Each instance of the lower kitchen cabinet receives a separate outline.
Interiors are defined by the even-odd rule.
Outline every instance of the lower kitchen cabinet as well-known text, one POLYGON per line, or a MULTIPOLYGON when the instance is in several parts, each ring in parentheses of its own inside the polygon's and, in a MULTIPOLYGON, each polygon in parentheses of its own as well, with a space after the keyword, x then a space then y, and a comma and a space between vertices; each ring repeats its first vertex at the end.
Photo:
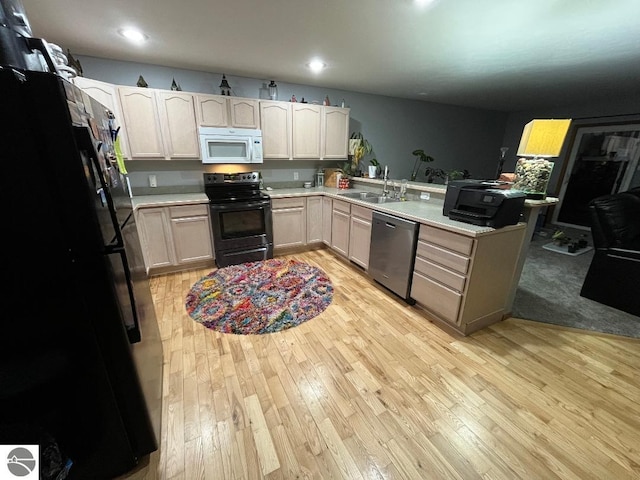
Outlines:
POLYGON ((140 235, 142 249, 147 272, 154 268, 171 266, 175 264, 174 250, 168 212, 166 208, 154 208, 143 208, 137 211, 137 223, 140 235))
POLYGON ((208 206, 204 204, 199 205, 181 205, 166 207, 159 207, 141 208, 136 211, 136 216, 147 272, 157 269, 174 269, 194 264, 205 263, 213 260, 213 251, 208 206))
POLYGON ((331 235, 331 247, 338 253, 347 257, 349 256, 350 219, 351 205, 350 203, 340 200, 333 200, 331 235))
POLYGON ((274 244, 274 248, 304 246, 306 243, 306 197, 288 197, 286 198, 276 198, 272 199, 272 216, 274 244))
MULTIPOLYGON (((461 303, 462 295, 460 291, 452 289, 428 276, 428 274, 429 268, 438 268, 437 265, 431 264, 426 268, 422 268, 429 264, 425 261, 423 265, 417 265, 413 275, 411 296, 421 304, 428 305, 427 309, 453 324, 457 324, 458 316, 461 303)), ((416 260, 416 264, 420 263, 416 260)))
POLYGON ((416 300, 421 307, 433 315, 435 319, 466 335, 486 326, 501 320, 506 312, 506 306, 525 228, 505 227, 489 234, 473 238, 427 225, 421 225, 420 228, 412 280, 411 297, 416 300))
POLYGON ((322 220, 323 216, 323 197, 319 196, 312 196, 306 198, 306 223, 307 227, 306 244, 312 244, 321 243, 323 240, 323 224, 322 220))
POLYGON ((332 199, 329 197, 322 197, 322 242, 328 246, 331 246, 332 226, 332 212, 333 208, 332 199))
POLYGON ((184 264, 213 258, 213 253, 211 237, 211 229, 207 205, 191 205, 189 206, 179 206, 169 207, 171 222, 171 229, 173 237, 176 256, 176 263, 180 265, 184 264))
POLYGON ((351 209, 350 220, 349 259, 365 269, 368 269, 371 237, 372 219, 372 209, 352 204, 351 209))

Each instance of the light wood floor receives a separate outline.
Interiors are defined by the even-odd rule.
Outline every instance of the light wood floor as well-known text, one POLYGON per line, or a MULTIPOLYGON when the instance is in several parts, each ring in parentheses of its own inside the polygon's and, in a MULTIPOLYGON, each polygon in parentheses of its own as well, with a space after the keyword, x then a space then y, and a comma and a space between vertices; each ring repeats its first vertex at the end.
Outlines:
POLYGON ((191 320, 184 311, 184 299, 192 284, 211 270, 199 270, 154 277, 151 283, 164 345, 164 395, 161 449, 127 479, 297 479, 301 478, 364 479, 389 478, 414 479, 640 479, 640 340, 591 333, 511 318, 468 337, 453 337, 429 322, 424 313, 394 298, 352 266, 323 249, 292 256, 324 269, 336 287, 333 302, 321 315, 293 329, 270 335, 240 336, 216 333, 191 320))

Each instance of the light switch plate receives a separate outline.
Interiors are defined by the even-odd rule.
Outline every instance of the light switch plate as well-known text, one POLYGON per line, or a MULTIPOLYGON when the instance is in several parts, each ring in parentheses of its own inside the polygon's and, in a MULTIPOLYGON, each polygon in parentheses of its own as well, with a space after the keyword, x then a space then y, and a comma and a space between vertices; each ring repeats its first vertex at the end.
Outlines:
POLYGON ((157 180, 156 175, 149 175, 148 179, 149 181, 149 186, 153 188, 157 187, 157 180))

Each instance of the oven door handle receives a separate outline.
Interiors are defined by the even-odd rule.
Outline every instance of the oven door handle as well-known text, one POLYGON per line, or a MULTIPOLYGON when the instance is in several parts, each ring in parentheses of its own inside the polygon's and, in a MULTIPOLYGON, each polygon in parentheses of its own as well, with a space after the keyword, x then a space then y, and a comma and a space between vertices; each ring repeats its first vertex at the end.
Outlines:
POLYGON ((224 204, 224 205, 212 203, 210 204, 210 208, 221 211, 228 210, 243 210, 247 209, 254 208, 264 209, 269 206, 269 201, 264 201, 262 202, 239 203, 229 204, 224 204))

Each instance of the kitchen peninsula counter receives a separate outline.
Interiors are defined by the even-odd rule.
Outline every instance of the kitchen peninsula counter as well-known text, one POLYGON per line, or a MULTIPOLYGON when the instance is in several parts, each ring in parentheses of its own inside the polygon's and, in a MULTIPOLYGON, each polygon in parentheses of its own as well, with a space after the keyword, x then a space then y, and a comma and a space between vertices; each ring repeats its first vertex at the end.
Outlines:
POLYGON ((313 196, 322 195, 368 208, 385 213, 421 223, 441 228, 467 236, 474 237, 489 235, 503 229, 518 229, 526 227, 524 223, 504 227, 500 229, 469 224, 450 219, 442 213, 443 204, 442 200, 436 199, 425 200, 413 199, 407 201, 378 204, 345 197, 339 194, 347 192, 355 192, 376 191, 363 188, 356 188, 345 190, 326 187, 313 187, 311 188, 294 188, 276 189, 264 192, 273 198, 283 198, 301 196, 313 196))
MULTIPOLYGON (((496 229, 490 227, 473 225, 450 219, 442 213, 442 200, 435 198, 427 200, 414 199, 402 202, 394 202, 382 205, 345 197, 340 193, 366 191, 375 191, 374 189, 356 188, 345 190, 327 187, 314 187, 310 188, 286 188, 263 191, 272 198, 282 198, 304 196, 328 196, 332 198, 358 205, 421 223, 438 227, 468 236, 475 237, 491 234, 499 230, 517 228, 524 228, 524 223, 496 229)), ((208 197, 203 193, 183 193, 133 196, 132 201, 134 209, 162 206, 205 204, 209 202, 208 197)), ((539 207, 554 204, 558 199, 549 199, 542 201, 525 201, 525 211, 539 207)))
MULTIPOLYGON (((313 187, 311 188, 290 188, 276 189, 264 192, 272 198, 282 198, 304 196, 328 196, 334 199, 344 201, 421 223, 438 227, 468 236, 475 237, 491 234, 498 231, 494 228, 469 224, 450 219, 442 213, 442 201, 438 199, 422 200, 418 199, 400 202, 394 202, 382 205, 345 197, 340 193, 350 192, 367 191, 367 188, 357 188, 345 190, 327 187, 313 187)), ((146 195, 132 197, 133 210, 150 207, 198 204, 205 204, 209 202, 208 198, 205 193, 176 193, 172 194, 146 195)), ((517 225, 508 226, 498 230, 518 228, 524 228, 525 224, 521 223, 517 225)))
MULTIPOLYGON (((520 272, 518 267, 527 225, 523 222, 498 228, 474 225, 452 220, 443 214, 443 198, 420 199, 413 191, 408 201, 397 201, 380 204, 347 197, 340 194, 373 191, 381 192, 379 188, 369 188, 363 184, 346 191, 328 187, 279 189, 266 192, 275 199, 325 196, 333 199, 332 221, 340 220, 339 227, 348 232, 357 225, 362 229, 358 231, 362 235, 365 216, 361 210, 377 211, 417 222, 419 226, 414 268, 412 272, 410 297, 429 314, 429 319, 437 323, 447 331, 467 335, 501 320, 510 314, 509 297, 518 284, 520 272), (351 207, 350 225, 345 226, 345 212, 349 212, 348 203, 351 207), (357 205, 359 209, 354 222, 354 209, 357 205)), ((369 242, 364 249, 350 235, 347 247, 341 234, 336 240, 332 225, 331 248, 354 263, 369 256, 369 242)))
MULTIPOLYGON (((444 194, 446 187, 440 186, 427 187, 420 190, 435 194, 428 200, 417 199, 404 202, 395 202, 382 205, 374 204, 360 200, 347 198, 341 195, 345 190, 324 187, 316 188, 298 188, 280 189, 267 192, 273 198, 281 198, 301 196, 324 195, 336 199, 348 202, 417 222, 475 238, 482 238, 493 235, 501 235, 516 230, 525 230, 519 242, 519 249, 504 311, 506 316, 511 314, 517 288, 527 255, 531 238, 535 229, 538 216, 542 208, 557 204, 560 199, 553 197, 548 197, 543 200, 525 200, 522 221, 515 225, 506 226, 498 229, 464 223, 450 219, 442 213, 444 194)), ((379 191, 379 188, 368 188, 367 183, 378 186, 376 180, 371 180, 346 191, 353 192, 362 191, 379 191)))

